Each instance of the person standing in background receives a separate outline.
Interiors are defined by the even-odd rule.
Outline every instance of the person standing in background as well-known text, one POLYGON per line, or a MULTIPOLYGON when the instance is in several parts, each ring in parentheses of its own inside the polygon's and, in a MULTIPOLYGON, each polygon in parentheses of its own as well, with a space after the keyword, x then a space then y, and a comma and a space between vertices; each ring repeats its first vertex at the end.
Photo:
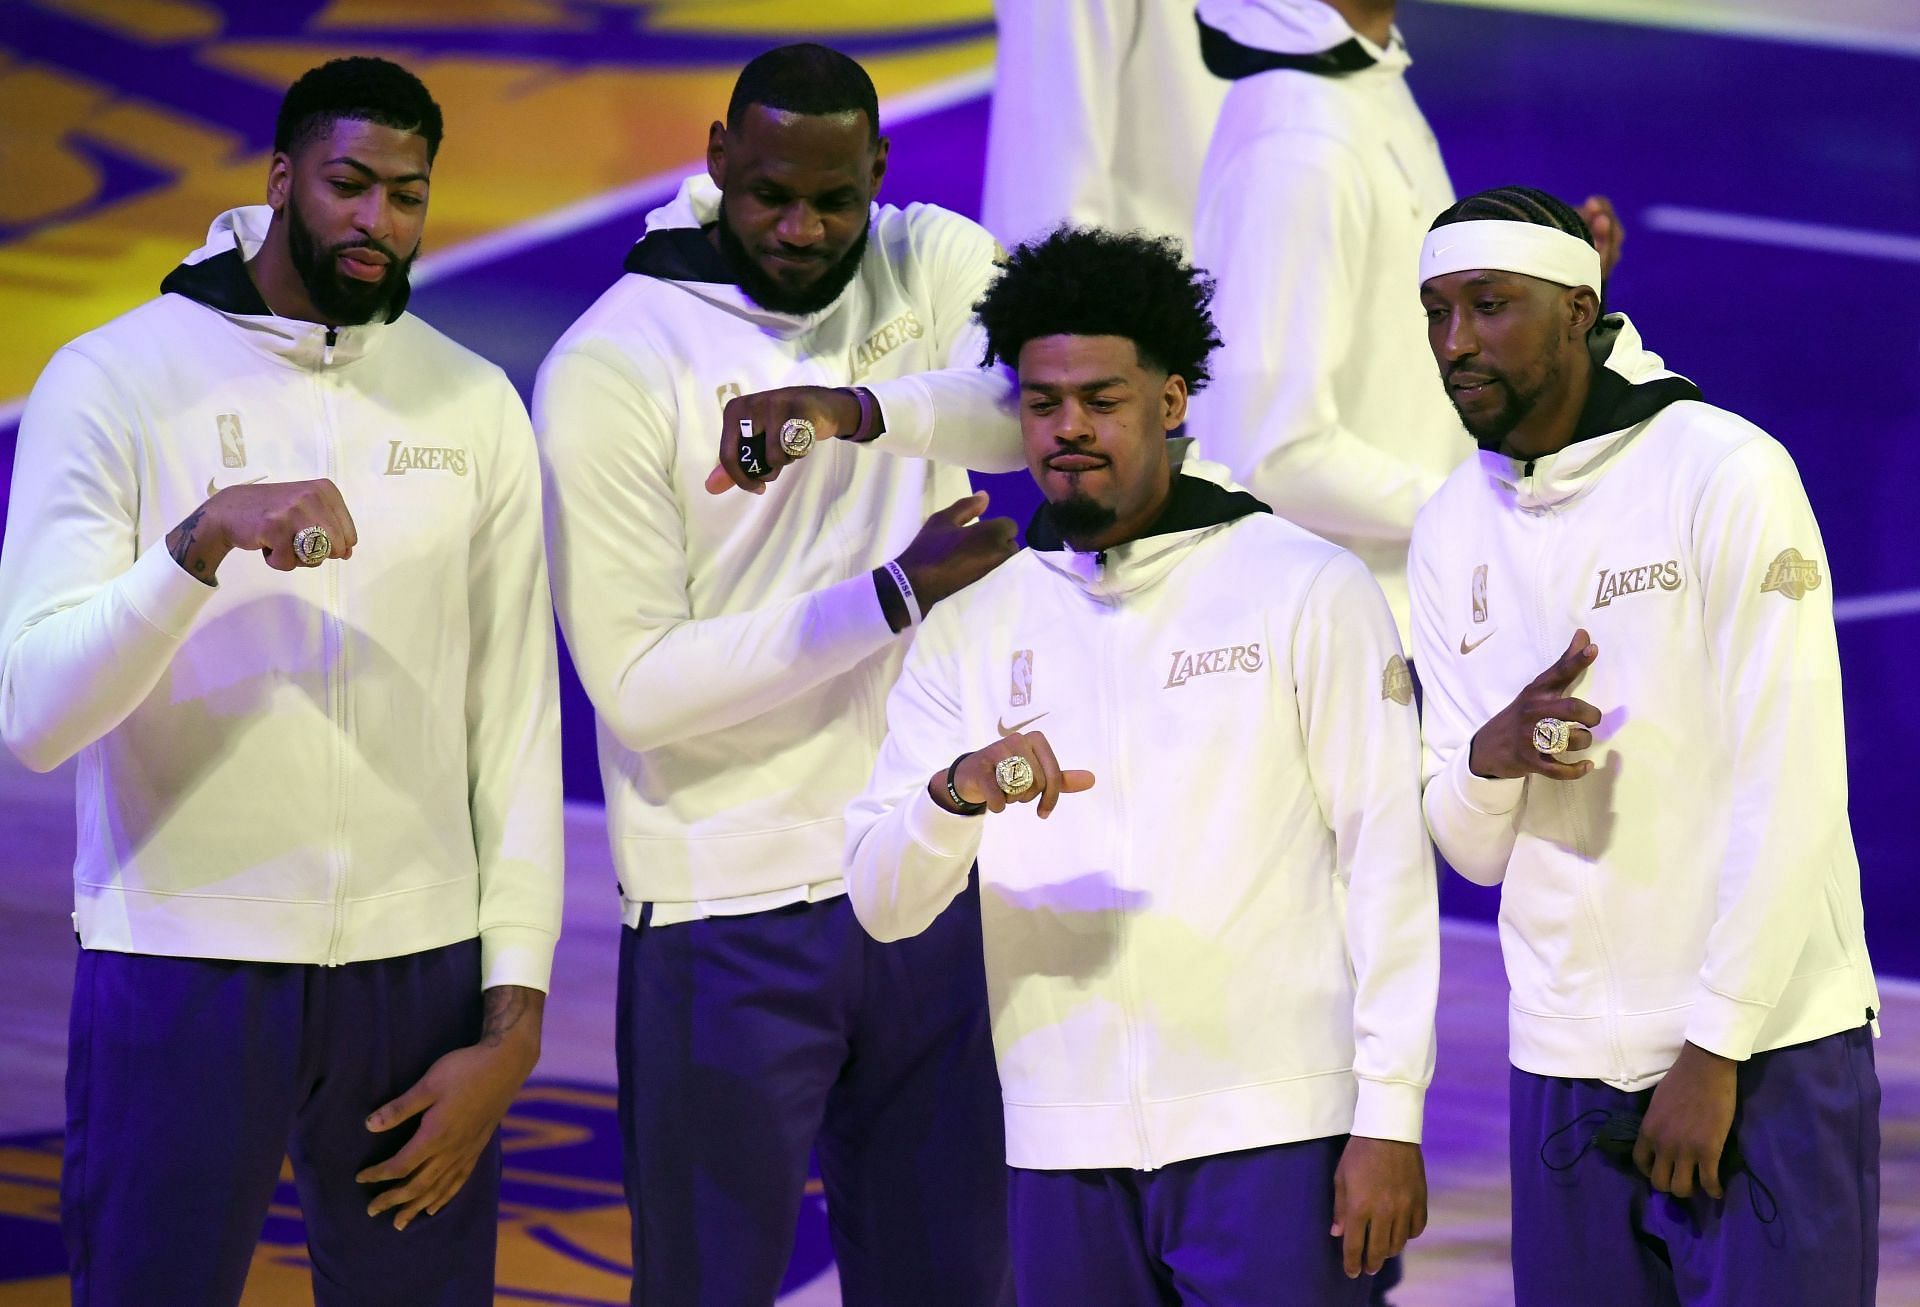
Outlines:
POLYGON ((1228 84, 1208 71, 1202 62, 1191 0, 996 0, 997 50, 982 207, 982 223, 1009 247, 1063 223, 1173 235, 1189 248, 1201 166, 1228 84))
MULTIPOLYGON (((1204 165, 1195 224, 1194 258, 1220 277, 1215 312, 1224 341, 1213 387, 1194 398, 1189 432, 1277 513, 1351 550, 1370 565, 1408 641, 1406 554, 1416 512, 1474 447, 1437 386, 1419 317, 1405 303, 1427 223, 1455 198, 1437 143, 1405 81, 1408 51, 1394 24, 1395 0, 1200 0, 1198 11, 1207 66, 1232 83, 1204 165)), ((1617 257, 1621 228, 1605 199, 1586 206, 1607 269, 1617 257)))

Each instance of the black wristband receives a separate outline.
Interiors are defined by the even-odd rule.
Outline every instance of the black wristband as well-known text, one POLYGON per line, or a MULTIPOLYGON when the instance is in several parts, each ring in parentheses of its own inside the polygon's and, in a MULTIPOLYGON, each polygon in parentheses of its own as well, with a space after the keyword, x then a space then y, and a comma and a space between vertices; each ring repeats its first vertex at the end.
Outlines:
POLYGON ((956 768, 972 754, 963 752, 950 766, 946 773, 945 784, 952 810, 963 816, 974 816, 987 811, 985 803, 969 803, 960 796, 955 785, 956 768))

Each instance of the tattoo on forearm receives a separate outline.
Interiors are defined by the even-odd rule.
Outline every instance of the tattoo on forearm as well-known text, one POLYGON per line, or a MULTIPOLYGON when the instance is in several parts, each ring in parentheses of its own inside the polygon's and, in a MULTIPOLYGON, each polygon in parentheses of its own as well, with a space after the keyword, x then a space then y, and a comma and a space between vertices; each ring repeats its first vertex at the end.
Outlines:
POLYGON ((205 580, 207 565, 205 558, 196 558, 190 564, 188 560, 194 546, 196 530, 205 511, 204 505, 196 509, 171 532, 167 538, 168 549, 172 557, 180 566, 198 579, 205 580))
POLYGON ((511 985, 502 985, 487 989, 484 994, 484 1025, 480 1043, 489 1047, 497 1047, 508 1033, 521 1023, 531 1008, 528 988, 511 985))

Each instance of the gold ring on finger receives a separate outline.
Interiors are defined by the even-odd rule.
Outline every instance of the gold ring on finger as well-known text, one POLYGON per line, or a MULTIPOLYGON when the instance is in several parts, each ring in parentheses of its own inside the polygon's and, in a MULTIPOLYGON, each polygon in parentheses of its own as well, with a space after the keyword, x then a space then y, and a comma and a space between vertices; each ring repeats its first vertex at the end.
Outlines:
POLYGON ((1561 719, 1548 717, 1540 720, 1534 726, 1532 735, 1533 743, 1537 751, 1548 756, 1558 756, 1568 751, 1571 738, 1571 724, 1561 719))
POLYGON ((817 433, 814 423, 807 418, 788 418, 779 429, 779 440, 782 448, 789 458, 796 460, 805 456, 813 446, 817 433))
POLYGON ((309 525, 298 530, 293 536, 292 547, 296 562, 303 567, 316 567, 328 558, 331 552, 331 542, 328 533, 319 525, 309 525))
POLYGON ((1032 768, 1026 758, 1016 755, 1001 759, 995 766, 995 781, 1005 796, 1015 798, 1032 789, 1034 778, 1032 768))

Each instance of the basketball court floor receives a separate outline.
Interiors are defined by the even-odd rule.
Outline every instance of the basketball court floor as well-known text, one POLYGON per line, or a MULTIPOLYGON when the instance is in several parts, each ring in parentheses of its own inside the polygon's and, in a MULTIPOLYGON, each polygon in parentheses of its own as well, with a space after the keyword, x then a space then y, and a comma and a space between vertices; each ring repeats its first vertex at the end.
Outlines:
MULTIPOLYGON (((1882 1303, 1920 1307, 1920 985, 1920 882, 1903 748, 1920 734, 1911 652, 1920 629, 1920 327, 1920 9, 1907 0, 1587 0, 1403 2, 1401 23, 1416 59, 1410 78, 1443 146, 1458 192, 1522 181, 1578 198, 1602 190, 1618 203, 1630 237, 1610 295, 1671 365, 1787 442, 1826 531, 1847 685, 1853 820, 1864 872, 1870 945, 1885 977, 1882 1303)), ((384 53, 416 68, 447 107, 449 124, 414 311, 504 365, 524 391, 549 343, 612 279, 645 214, 694 163, 739 64, 765 46, 804 35, 832 41, 866 61, 880 86, 894 163, 882 199, 977 211, 993 35, 987 1, 667 0, 15 0, 0 9, 0 292, 7 303, 0 400, 21 396, 56 345, 146 297, 219 209, 257 197, 278 90, 307 66, 344 52, 384 53)), ((613 1114, 612 1010, 618 925, 583 698, 568 686, 569 897, 542 1064, 509 1120, 499 1303, 622 1303, 628 1257, 613 1114)), ((0 1307, 65 1302, 56 1201, 66 1012, 74 947, 70 921, 71 771, 36 778, 0 759, 0 994, 7 996, 0 1062, 0 1307)), ((1506 1303, 1504 982, 1489 925, 1495 897, 1455 879, 1448 884, 1439 1068, 1427 1116, 1433 1223, 1410 1257, 1403 1307, 1506 1303)), ((262 1232, 248 1304, 309 1303, 300 1219, 288 1184, 262 1232)), ((821 1198, 809 1196, 783 1303, 837 1303, 821 1198)), ((997 504, 1024 520, 1028 486, 995 478, 997 504)), ((0 408, 0 476, 9 471, 18 401, 0 408)))

